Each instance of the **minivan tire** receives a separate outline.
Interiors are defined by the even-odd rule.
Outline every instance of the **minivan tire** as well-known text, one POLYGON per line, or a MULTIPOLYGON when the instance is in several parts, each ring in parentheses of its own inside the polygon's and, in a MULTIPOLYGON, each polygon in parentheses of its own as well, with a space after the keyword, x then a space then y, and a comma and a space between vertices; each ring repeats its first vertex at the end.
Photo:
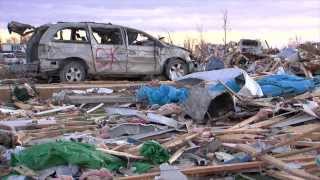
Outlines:
POLYGON ((74 61, 71 61, 66 64, 61 68, 59 73, 60 81, 63 82, 77 82, 84 81, 86 77, 86 73, 84 65, 82 63, 74 61))
POLYGON ((188 67, 185 61, 178 59, 172 59, 173 60, 169 60, 168 64, 165 67, 165 73, 166 75, 169 80, 174 80, 178 78, 186 75, 187 73, 188 75, 188 67))

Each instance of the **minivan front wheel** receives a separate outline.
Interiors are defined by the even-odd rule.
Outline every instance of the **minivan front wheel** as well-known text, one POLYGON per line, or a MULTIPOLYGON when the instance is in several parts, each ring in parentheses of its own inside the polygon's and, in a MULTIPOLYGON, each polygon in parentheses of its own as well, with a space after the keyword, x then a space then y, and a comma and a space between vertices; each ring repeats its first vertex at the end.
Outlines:
POLYGON ((82 63, 76 62, 70 62, 66 64, 65 64, 60 71, 60 81, 63 82, 77 82, 85 80, 86 74, 85 68, 82 63))
POLYGON ((170 80, 174 80, 183 76, 187 74, 188 72, 188 68, 186 62, 182 60, 178 59, 173 59, 175 60, 170 60, 166 66, 166 75, 170 80))

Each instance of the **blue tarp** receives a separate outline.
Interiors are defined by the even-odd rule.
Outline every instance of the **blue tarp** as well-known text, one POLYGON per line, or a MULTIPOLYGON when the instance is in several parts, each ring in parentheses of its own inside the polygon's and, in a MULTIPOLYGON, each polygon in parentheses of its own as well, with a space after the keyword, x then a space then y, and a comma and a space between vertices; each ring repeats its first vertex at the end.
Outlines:
MULTIPOLYGON (((311 79, 307 79, 293 75, 289 75, 285 74, 286 75, 271 75, 263 78, 259 80, 256 82, 260 85, 263 92, 264 96, 268 97, 281 96, 288 96, 301 94, 311 90, 318 84, 318 80, 317 78, 311 79)), ((237 92, 242 88, 236 83, 235 79, 233 79, 226 82, 226 85, 235 92, 237 92)), ((221 84, 217 84, 210 87, 209 86, 209 91, 224 91, 225 89, 223 85, 221 84)))
POLYGON ((180 103, 186 100, 188 96, 188 90, 185 88, 179 88, 179 89, 172 86, 166 85, 162 85, 159 87, 157 87, 143 86, 139 89, 136 96, 138 101, 143 101, 147 100, 149 104, 156 104, 163 105, 169 103, 180 103))
MULTIPOLYGON (((281 96, 289 96, 301 94, 314 89, 317 84, 319 84, 319 78, 307 79, 293 75, 271 75, 256 81, 261 86, 264 96, 268 97, 281 96)), ((166 85, 162 85, 159 87, 142 86, 137 93, 137 101, 143 101, 147 100, 149 104, 156 104, 163 105, 169 103, 181 103, 185 101, 188 97, 188 90, 185 88, 176 88, 172 86, 166 85)), ((237 84, 235 79, 232 79, 224 83, 234 91, 237 92, 242 88, 237 84)), ((209 87, 209 92, 221 92, 225 91, 224 86, 219 83, 213 85, 209 87)))
POLYGON ((313 89, 315 86, 315 80, 317 79, 307 79, 300 77, 292 75, 272 75, 263 78, 259 80, 257 80, 258 84, 260 85, 263 92, 264 96, 270 97, 275 96, 285 96, 301 94, 313 89))

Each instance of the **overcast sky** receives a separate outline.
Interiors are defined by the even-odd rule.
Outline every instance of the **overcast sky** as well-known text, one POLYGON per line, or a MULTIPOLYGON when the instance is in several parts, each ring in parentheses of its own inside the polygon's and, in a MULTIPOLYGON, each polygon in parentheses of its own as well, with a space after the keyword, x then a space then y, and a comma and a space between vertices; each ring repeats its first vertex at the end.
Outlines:
POLYGON ((46 23, 53 23, 59 21, 85 21, 108 22, 134 27, 151 33, 155 35, 170 32, 177 43, 181 43, 186 37, 192 38, 196 38, 198 34, 197 29, 201 28, 204 32, 205 38, 211 42, 222 42, 222 11, 228 10, 230 27, 229 35, 229 39, 234 40, 241 38, 255 38, 266 39, 276 45, 287 43, 289 39, 297 36, 302 40, 309 40, 320 41, 320 0, 214 0, 126 0, 22 0, 0 0, 0 26, 2 38, 6 38, 5 29, 8 22, 13 20, 36 25, 40 25, 46 23))

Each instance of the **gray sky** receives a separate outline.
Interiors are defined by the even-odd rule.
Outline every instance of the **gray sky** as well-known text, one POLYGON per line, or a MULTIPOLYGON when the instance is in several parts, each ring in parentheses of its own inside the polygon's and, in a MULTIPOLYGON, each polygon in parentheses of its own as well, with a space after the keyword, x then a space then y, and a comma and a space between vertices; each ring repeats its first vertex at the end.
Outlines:
POLYGON ((205 37, 208 41, 215 42, 222 42, 222 10, 228 10, 230 28, 229 39, 234 40, 245 37, 266 39, 275 44, 284 44, 296 36, 303 40, 309 40, 320 41, 320 1, 318 0, 250 0, 187 0, 122 0, 88 0, 0 0, 0 31, 3 37, 7 37, 5 30, 7 23, 13 20, 36 25, 40 25, 46 23, 53 23, 59 21, 85 21, 110 22, 137 28, 155 34, 165 34, 169 31, 177 42, 182 42, 186 37, 196 38, 199 27, 204 31, 205 37))

